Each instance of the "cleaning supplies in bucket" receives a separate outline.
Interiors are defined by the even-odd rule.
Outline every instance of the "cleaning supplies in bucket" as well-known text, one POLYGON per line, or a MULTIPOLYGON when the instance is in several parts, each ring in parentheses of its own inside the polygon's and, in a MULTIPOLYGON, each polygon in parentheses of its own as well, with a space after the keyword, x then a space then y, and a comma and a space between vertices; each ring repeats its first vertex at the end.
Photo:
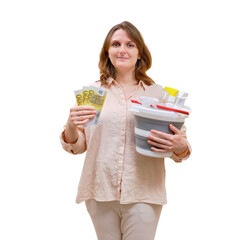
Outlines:
MULTIPOLYGON (((147 143, 148 139, 147 137, 152 129, 166 133, 173 134, 173 132, 169 128, 170 123, 180 130, 185 121, 185 119, 189 116, 190 108, 183 105, 187 97, 187 93, 176 91, 174 98, 168 97, 169 101, 166 103, 160 103, 158 99, 150 97, 143 96, 136 100, 131 100, 132 104, 130 110, 134 112, 135 124, 136 151, 141 154, 146 155, 152 157, 156 157, 160 158, 165 157, 170 157, 172 154, 172 152, 164 153, 155 152, 151 150, 151 145, 147 143)), ((168 91, 165 88, 166 94, 171 96, 168 91)))
POLYGON ((166 105, 166 106, 175 108, 179 109, 186 108, 189 110, 190 110, 188 107, 184 106, 185 101, 188 96, 188 93, 180 91, 179 91, 176 89, 168 87, 163 87, 164 91, 165 89, 165 93, 164 100, 167 96, 167 103, 161 105, 166 105))

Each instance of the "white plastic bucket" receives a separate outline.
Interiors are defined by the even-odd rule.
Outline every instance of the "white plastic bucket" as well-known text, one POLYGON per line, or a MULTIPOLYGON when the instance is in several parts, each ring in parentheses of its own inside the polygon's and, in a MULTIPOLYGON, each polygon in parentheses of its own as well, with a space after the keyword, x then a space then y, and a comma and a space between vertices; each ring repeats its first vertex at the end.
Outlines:
POLYGON ((170 123, 180 130, 185 120, 188 116, 189 112, 184 109, 179 109, 171 108, 164 106, 159 103, 158 99, 149 97, 140 97, 138 101, 132 99, 132 104, 130 110, 134 112, 135 124, 135 129, 136 151, 139 153, 147 156, 161 158, 166 157, 170 157, 172 154, 172 152, 165 153, 155 152, 151 150, 152 145, 148 144, 148 140, 147 136, 150 134, 153 135, 150 132, 152 129, 166 133, 173 134, 173 132, 169 128, 170 123))

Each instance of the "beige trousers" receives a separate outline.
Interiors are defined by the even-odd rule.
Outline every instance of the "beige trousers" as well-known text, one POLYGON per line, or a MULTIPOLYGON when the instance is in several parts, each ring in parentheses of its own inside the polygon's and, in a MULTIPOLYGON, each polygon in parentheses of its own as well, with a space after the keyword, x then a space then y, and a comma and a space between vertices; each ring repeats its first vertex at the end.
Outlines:
POLYGON ((162 208, 162 205, 142 203, 124 204, 120 204, 119 201, 101 202, 96 201, 92 199, 86 201, 86 206, 91 218, 94 225, 98 240, 154 240, 155 235, 158 223, 162 208))

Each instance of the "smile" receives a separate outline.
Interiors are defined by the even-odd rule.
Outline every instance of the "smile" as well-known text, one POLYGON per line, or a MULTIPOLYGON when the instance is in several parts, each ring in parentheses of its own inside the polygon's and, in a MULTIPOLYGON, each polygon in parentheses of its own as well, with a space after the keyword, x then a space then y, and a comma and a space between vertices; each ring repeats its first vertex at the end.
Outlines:
POLYGON ((118 57, 116 58, 122 60, 129 59, 127 57, 118 57))

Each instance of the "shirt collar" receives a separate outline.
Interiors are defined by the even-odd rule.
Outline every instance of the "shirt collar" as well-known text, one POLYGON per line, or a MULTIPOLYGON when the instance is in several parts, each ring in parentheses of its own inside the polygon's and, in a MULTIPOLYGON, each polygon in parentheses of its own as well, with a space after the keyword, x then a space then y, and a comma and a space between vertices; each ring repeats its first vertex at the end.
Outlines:
POLYGON ((147 86, 141 79, 139 82, 139 85, 141 85, 145 91, 147 86))
POLYGON ((112 86, 110 85, 114 82, 112 81, 116 81, 111 77, 109 77, 106 81, 107 85, 110 86, 112 86))
MULTIPOLYGON (((107 85, 110 86, 111 86, 114 81, 115 83, 115 80, 111 77, 109 77, 106 81, 107 85)), ((138 86, 140 86, 145 90, 147 86, 141 79, 138 84, 138 86)))

